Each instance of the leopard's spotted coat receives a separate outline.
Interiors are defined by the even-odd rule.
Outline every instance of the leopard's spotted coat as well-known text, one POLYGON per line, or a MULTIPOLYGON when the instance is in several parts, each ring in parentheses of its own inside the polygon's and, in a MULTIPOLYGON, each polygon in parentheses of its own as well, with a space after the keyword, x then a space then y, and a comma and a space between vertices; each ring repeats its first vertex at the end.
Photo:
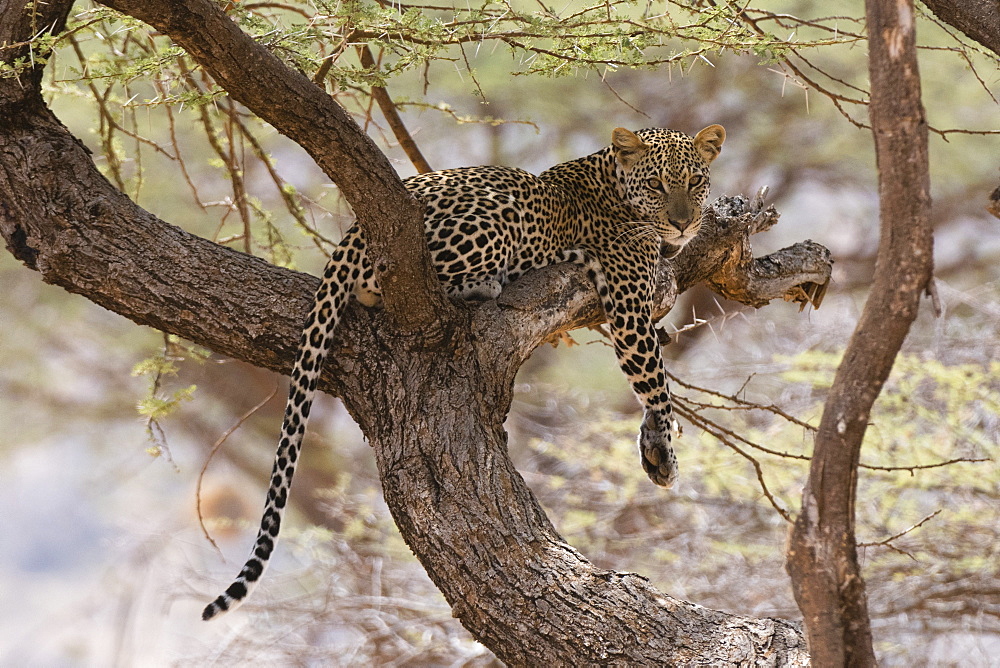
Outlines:
MULTIPOLYGON (((586 267, 606 312, 620 366, 646 411, 638 439, 642 465, 653 482, 668 488, 677 476, 677 461, 671 444, 672 408, 651 313, 654 274, 664 242, 679 249, 699 232, 702 207, 709 192, 709 164, 718 156, 726 135, 721 125, 708 126, 694 137, 668 129, 613 130, 612 145, 591 155, 555 166, 537 176, 519 169, 493 166, 453 169, 414 176, 404 181, 408 189, 426 204, 425 229, 434 268, 449 294, 464 298, 493 300, 505 285, 532 269, 559 262, 575 262, 586 267)), ((253 552, 233 584, 202 612, 205 620, 241 604, 261 577, 275 546, 316 385, 332 334, 350 297, 372 306, 380 302, 380 290, 366 253, 362 231, 353 226, 332 254, 302 334, 264 513, 253 552)))

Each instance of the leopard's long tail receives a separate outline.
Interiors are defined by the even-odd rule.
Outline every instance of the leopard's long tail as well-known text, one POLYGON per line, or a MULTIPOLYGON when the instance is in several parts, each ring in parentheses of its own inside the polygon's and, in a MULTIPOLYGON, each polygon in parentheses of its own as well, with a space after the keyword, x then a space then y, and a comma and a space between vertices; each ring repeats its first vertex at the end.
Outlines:
POLYGON ((292 372, 289 394, 262 519, 253 549, 247 561, 231 585, 203 610, 202 619, 207 620, 238 607, 253 591, 266 569, 275 546, 289 493, 316 387, 335 327, 354 288, 357 259, 356 253, 346 250, 343 243, 333 252, 324 272, 324 280, 316 294, 314 304, 304 326, 295 363, 292 372))

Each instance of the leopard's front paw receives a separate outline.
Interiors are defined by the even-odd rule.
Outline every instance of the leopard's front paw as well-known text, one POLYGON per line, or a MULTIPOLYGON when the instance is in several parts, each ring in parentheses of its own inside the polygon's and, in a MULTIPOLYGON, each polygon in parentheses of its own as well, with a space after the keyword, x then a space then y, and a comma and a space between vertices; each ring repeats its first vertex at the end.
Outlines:
POLYGON ((642 465, 649 478, 654 484, 666 488, 671 487, 677 479, 678 473, 678 462, 671 441, 671 432, 676 430, 673 421, 664 428, 661 427, 655 413, 647 411, 641 424, 638 444, 642 465))

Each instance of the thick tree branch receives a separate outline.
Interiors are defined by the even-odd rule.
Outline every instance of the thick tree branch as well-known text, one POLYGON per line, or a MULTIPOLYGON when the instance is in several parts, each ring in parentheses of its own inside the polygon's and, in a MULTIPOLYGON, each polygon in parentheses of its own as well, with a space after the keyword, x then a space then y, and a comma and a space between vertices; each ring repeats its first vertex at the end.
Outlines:
POLYGON ((724 298, 758 307, 763 306, 777 298, 800 303, 801 308, 810 303, 816 308, 820 306, 829 281, 832 261, 829 251, 812 241, 801 242, 765 257, 754 258, 749 236, 765 231, 777 224, 779 215, 773 207, 763 208, 763 200, 768 189, 763 188, 752 202, 743 197, 723 198, 716 202, 712 212, 716 227, 722 226, 732 234, 731 250, 713 275, 698 277, 724 298))
POLYGON ((430 268, 429 254, 422 240, 422 207, 409 195, 386 157, 337 102, 304 75, 289 68, 264 47, 254 41, 228 18, 220 5, 206 0, 109 0, 104 4, 153 26, 186 50, 228 94, 304 148, 338 187, 352 207, 369 243, 369 254, 379 275, 387 312, 410 331, 419 331, 426 337, 438 332, 441 315, 448 312, 447 301, 430 268))
MULTIPOLYGON (((553 332, 597 310, 596 296, 577 267, 555 267, 522 278, 499 301, 455 310, 446 339, 436 347, 403 335, 397 322, 382 311, 353 307, 342 324, 322 387, 340 394, 370 440, 379 466, 386 500, 401 531, 465 626, 506 661, 516 664, 563 663, 805 665, 807 660, 798 630, 784 621, 755 619, 712 611, 658 593, 642 577, 597 569, 561 539, 509 461, 503 427, 519 362, 535 344, 527 340, 515 356, 497 354, 514 348, 518 333, 543 316, 553 332)), ((183 232, 138 208, 98 173, 85 149, 43 105, 37 87, 26 92, 21 81, 0 79, 0 152, 0 233, 15 256, 53 282, 141 323, 169 331, 227 355, 284 372, 290 367, 300 324, 317 279, 282 269, 183 232)), ((681 287, 716 276, 751 230, 755 211, 742 218, 716 219, 692 251, 663 266, 666 301, 681 287)), ((741 254, 738 265, 757 262, 741 254)), ((803 280, 819 280, 811 272, 803 280)))
POLYGON ((921 0, 938 18, 961 31, 966 35, 1000 56, 1000 3, 995 0, 921 0))
POLYGON ((872 290, 830 390, 817 436, 808 482, 803 493, 802 511, 795 523, 788 550, 787 564, 797 601, 805 619, 811 654, 817 666, 875 666, 865 587, 857 561, 854 516, 859 457, 872 406, 890 372, 896 356, 916 316, 920 298, 930 285, 933 260, 928 167, 927 126, 921 101, 912 0, 866 0, 869 35, 869 69, 872 85, 870 109, 879 176, 881 236, 872 290))
MULTIPOLYGON (((605 644, 630 640, 624 656, 691 658, 735 651, 749 661, 770 656, 780 665, 803 665, 806 660, 794 629, 782 622, 725 615, 675 601, 651 589, 641 578, 599 571, 559 539, 506 458, 502 425, 516 363, 496 354, 495 342, 547 316, 553 330, 598 307, 592 290, 577 267, 554 267, 519 280, 500 301, 474 308, 471 327, 454 330, 451 344, 468 352, 462 355, 444 351, 432 370, 412 371, 427 350, 385 351, 380 348, 394 338, 391 321, 378 312, 354 307, 340 329, 341 338, 322 386, 341 394, 369 436, 383 471, 386 496, 404 534, 453 603, 464 623, 486 642, 498 635, 496 606, 526 600, 519 614, 543 614, 558 638, 574 627, 594 634, 585 646, 575 634, 558 651, 587 650, 590 662, 608 654, 605 644), (442 414, 428 407, 452 407, 475 400, 475 410, 450 411, 452 423, 441 424, 442 414), (504 381, 491 385, 475 372, 501 364, 504 381), (399 385, 423 374, 441 382, 428 388, 399 385), (488 528, 461 514, 479 510, 491 518, 488 528), (578 608, 585 599, 593 617, 581 628, 578 608), (449 554, 460 574, 427 556, 449 554), (643 629, 632 629, 630 620, 638 613, 645 620, 643 629), (480 411, 492 411, 493 419, 475 419, 480 411), (511 513, 511 498, 526 512, 511 513), (558 592, 572 582, 579 592, 558 592), (550 582, 548 590, 528 575, 550 582), (375 386, 385 387, 385 394, 369 392, 375 386)), ((0 137, 0 230, 12 252, 51 281, 139 322, 175 333, 219 352, 285 372, 290 367, 302 317, 317 280, 218 246, 163 223, 128 201, 95 170, 85 150, 43 107, 17 118, 0 137)), ((507 654, 508 660, 554 655, 536 645, 527 655, 507 654)), ((535 638, 544 646, 553 639, 535 638)))

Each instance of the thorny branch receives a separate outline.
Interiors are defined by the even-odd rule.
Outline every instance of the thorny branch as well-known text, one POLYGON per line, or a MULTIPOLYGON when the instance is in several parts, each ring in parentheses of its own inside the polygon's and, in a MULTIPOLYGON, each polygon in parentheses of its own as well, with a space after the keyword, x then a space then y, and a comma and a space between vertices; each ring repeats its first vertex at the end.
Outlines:
MULTIPOLYGON (((727 394, 690 383, 667 371, 666 376, 675 384, 688 389, 725 400, 729 405, 723 404, 700 402, 687 396, 681 397, 693 413, 706 409, 725 411, 760 411, 774 414, 788 422, 812 432, 816 432, 817 427, 790 414, 774 404, 761 404, 744 399, 734 394, 727 394)), ((914 471, 938 468, 958 463, 983 463, 991 460, 987 458, 977 458, 963 457, 927 464, 884 466, 862 463, 858 465, 862 468, 886 472, 909 471, 912 475, 914 471)), ((764 453, 785 458, 809 461, 810 457, 806 455, 777 451, 766 447, 740 436, 732 434, 746 444, 764 453)), ((714 424, 710 419, 700 416, 706 422, 714 424)), ((747 377, 748 384, 752 377, 747 377)))
MULTIPOLYGON (((802 51, 814 45, 807 42, 796 43, 790 36, 785 42, 789 55, 782 59, 782 65, 790 70, 794 78, 825 96, 850 123, 860 129, 870 129, 870 125, 854 118, 843 105, 848 104, 867 106, 870 95, 868 90, 833 74, 827 69, 817 65, 804 55, 802 51), (809 75, 807 71, 828 80, 849 92, 841 93, 821 83, 815 78, 809 75)), ((865 30, 864 17, 835 16, 812 19, 804 19, 787 14, 779 14, 746 6, 739 14, 740 18, 761 38, 770 35, 761 25, 766 22, 772 22, 794 34, 803 28, 811 28, 831 35, 831 39, 863 41, 868 38, 862 33, 845 31, 842 27, 844 23, 857 25, 865 30)), ((979 72, 969 53, 973 51, 999 63, 998 57, 975 45, 970 45, 932 16, 918 8, 918 14, 942 28, 958 45, 949 47, 925 46, 917 48, 948 51, 956 54, 974 75, 977 81, 986 93, 994 102, 998 102, 979 72)), ((942 129, 929 126, 929 130, 944 138, 951 134, 995 135, 1000 134, 997 130, 942 129)), ((691 11, 697 11, 696 6, 678 3, 691 11)), ((718 6, 714 0, 708 0, 712 6, 718 6)))
MULTIPOLYGON (((808 454, 781 451, 770 448, 711 417, 708 411, 745 412, 757 411, 774 415, 791 424, 802 428, 812 433, 816 433, 817 427, 793 415, 773 404, 764 404, 750 401, 735 394, 728 394, 691 383, 668 371, 666 374, 672 384, 690 391, 713 397, 723 402, 698 401, 689 394, 672 393, 678 414, 753 464, 763 493, 778 513, 787 521, 791 521, 784 503, 778 501, 766 485, 759 462, 741 444, 765 454, 781 458, 808 462, 812 459, 808 454)), ((888 466, 860 463, 860 468, 887 473, 896 472, 909 472, 912 476, 917 471, 935 469, 961 463, 984 463, 992 460, 986 458, 962 457, 926 464, 919 464, 888 466)))
MULTIPOLYGON (((289 3, 255 3, 232 9, 274 27, 257 38, 274 51, 296 60, 314 58, 317 83, 331 76, 342 89, 361 79, 372 83, 371 91, 404 149, 421 172, 423 167, 398 118, 393 118, 396 107, 384 92, 384 79, 410 66, 438 59, 451 59, 447 48, 493 41, 511 48, 527 72, 557 72, 564 67, 623 68, 692 63, 716 51, 750 52, 781 64, 784 76, 823 95, 855 126, 866 129, 868 124, 853 117, 844 105, 867 106, 869 94, 863 84, 855 83, 814 62, 805 52, 816 47, 834 44, 849 45, 865 41, 864 17, 840 15, 811 18, 708 0, 708 10, 702 3, 671 1, 677 11, 654 14, 648 10, 638 15, 622 1, 596 3, 567 13, 543 6, 541 11, 525 12, 506 2, 478 8, 380 2, 383 11, 374 19, 313 13, 289 3), (387 49, 396 57, 374 72, 370 51, 373 46, 387 49), (361 49, 360 62, 352 65, 344 56, 352 52, 351 45, 361 49), (690 49, 668 50, 678 38, 695 44, 690 49), (289 14, 301 16, 301 23, 291 28, 286 25, 289 14), (775 28, 788 32, 786 37, 777 37, 775 28), (416 22, 411 12, 426 13, 416 22), (331 52, 326 45, 337 44, 331 52)), ((996 101, 970 54, 998 61, 995 54, 949 29, 936 17, 918 8, 921 17, 935 24, 956 43, 952 46, 924 46, 920 48, 949 51, 959 57, 988 95, 996 101)), ((95 24, 104 29, 104 14, 82 13, 69 35, 95 24)), ((998 134, 995 130, 930 129, 944 138, 951 134, 998 134)), ((463 50, 458 60, 466 60, 466 70, 475 76, 463 50)), ((115 30, 104 33, 114 38, 115 30)))
POLYGON ((921 526, 942 512, 939 508, 908 528, 879 541, 871 542, 858 542, 857 547, 867 547, 882 546, 887 547, 912 558, 908 553, 892 545, 892 542, 913 531, 921 526))
POLYGON ((675 408, 677 413, 695 425, 711 435, 749 461, 753 467, 762 492, 776 512, 787 522, 792 523, 794 519, 784 505, 772 493, 765 482, 762 466, 758 460, 736 444, 735 440, 746 440, 731 430, 705 418, 689 407, 683 399, 675 396, 675 408))

